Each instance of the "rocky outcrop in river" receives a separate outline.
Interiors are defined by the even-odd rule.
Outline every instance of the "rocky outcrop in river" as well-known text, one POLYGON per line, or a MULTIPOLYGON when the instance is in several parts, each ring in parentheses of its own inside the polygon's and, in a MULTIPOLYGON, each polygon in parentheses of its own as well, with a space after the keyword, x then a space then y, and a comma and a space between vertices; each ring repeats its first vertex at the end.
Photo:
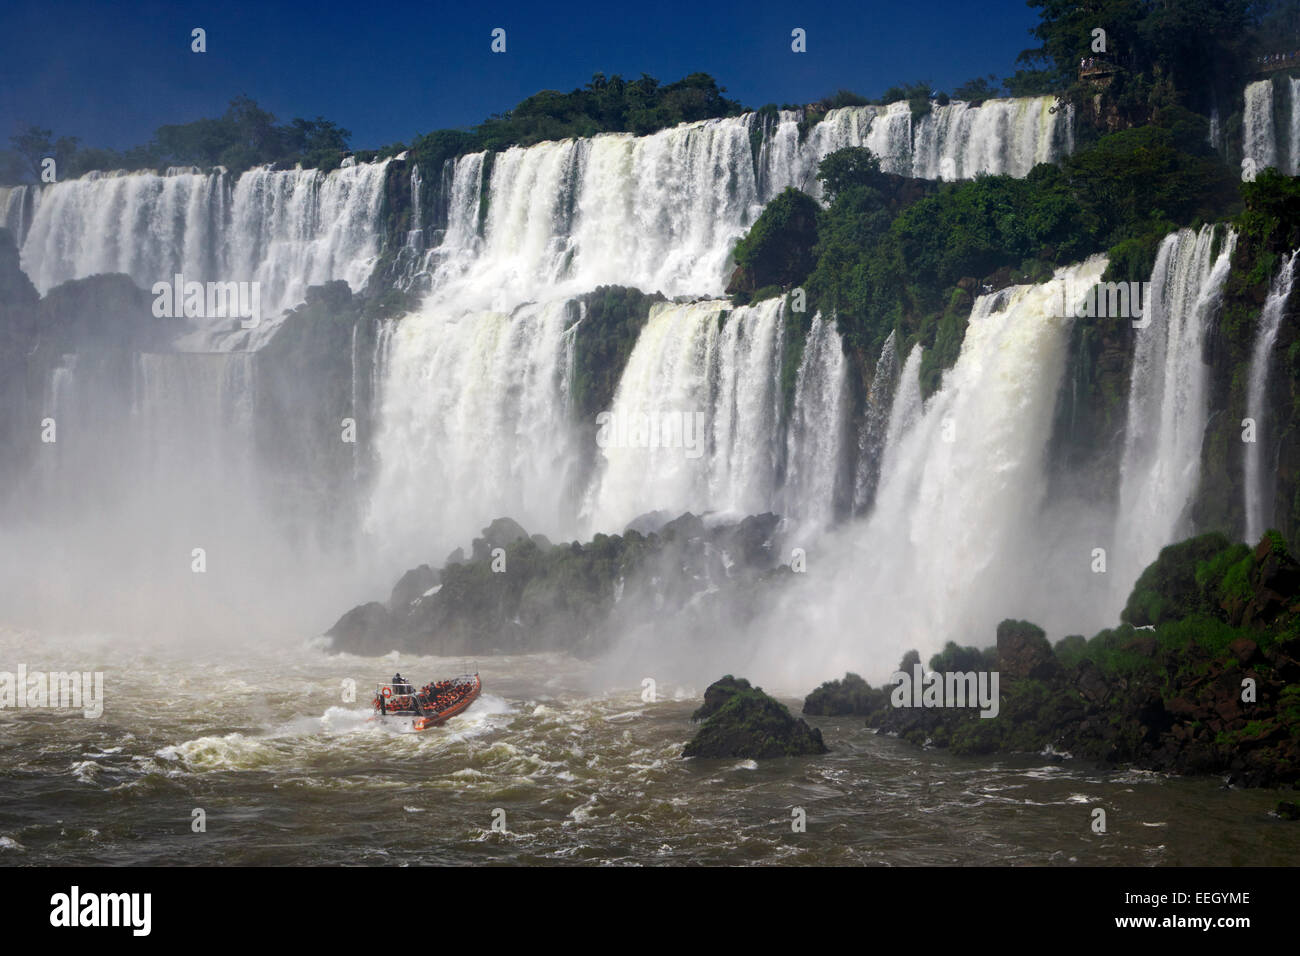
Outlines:
POLYGON ((705 722, 683 751, 683 757, 761 759, 824 753, 828 751, 820 730, 791 715, 785 706, 745 680, 728 675, 707 687, 704 703, 692 716, 692 720, 705 722))
MULTIPOLYGON (((775 543, 781 519, 773 514, 750 516, 734 524, 686 513, 667 523, 653 515, 636 520, 622 535, 596 535, 590 542, 555 544, 507 518, 496 519, 473 542, 468 557, 458 548, 437 571, 426 565, 405 572, 386 603, 373 602, 351 609, 327 633, 335 650, 373 655, 395 650, 436 654, 562 651, 584 655, 601 652, 626 624, 690 609, 690 614, 707 615, 710 605, 753 590, 761 592, 772 579, 790 571, 777 565, 775 543)), ((757 613, 758 603, 749 601, 749 613, 757 613)))
MULTIPOLYGON (((1277 534, 1269 532, 1254 549, 1211 533, 1165 548, 1139 579, 1123 613, 1124 624, 1092 637, 1068 636, 1051 647, 1042 631, 1028 622, 1004 621, 998 628, 996 646, 983 650, 950 644, 929 661, 929 670, 940 674, 997 671, 1001 682, 997 716, 984 717, 974 708, 895 706, 893 687, 872 688, 854 674, 822 685, 806 698, 805 714, 862 714, 871 726, 919 745, 946 747, 963 754, 1053 751, 1104 763, 1120 763, 1181 774, 1223 774, 1232 785, 1275 786, 1300 782, 1300 565, 1277 534)), ((920 658, 911 653, 899 667, 909 676, 920 658)))

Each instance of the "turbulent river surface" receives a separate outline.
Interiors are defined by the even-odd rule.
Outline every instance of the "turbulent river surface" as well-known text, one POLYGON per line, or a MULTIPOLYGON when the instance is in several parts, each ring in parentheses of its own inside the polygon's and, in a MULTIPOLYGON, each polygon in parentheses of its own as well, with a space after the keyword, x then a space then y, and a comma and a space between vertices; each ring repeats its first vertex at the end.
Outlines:
POLYGON ((1276 793, 1224 789, 1217 779, 1181 779, 1128 770, 1105 770, 1039 755, 969 760, 873 734, 857 718, 813 718, 832 750, 826 756, 761 762, 680 758, 703 687, 660 685, 657 703, 642 702, 640 686, 601 686, 598 666, 550 655, 481 658, 484 694, 466 713, 442 727, 416 735, 368 722, 367 691, 397 668, 420 682, 457 671, 462 661, 436 658, 331 656, 318 649, 128 647, 106 638, 62 641, 0 630, 0 669, 103 671, 105 708, 98 720, 59 710, 0 709, 0 864, 408 865, 431 864, 758 864, 1287 865, 1300 857, 1300 830, 1268 815, 1276 793), (1091 832, 1092 811, 1099 806, 1107 813, 1107 834, 1091 832), (791 831, 795 806, 807 811, 807 832, 791 831), (356 680, 358 702, 342 702, 343 681, 356 680), (206 813, 206 832, 192 832, 194 810, 206 813), (504 811, 506 833, 491 827, 497 809, 504 811))

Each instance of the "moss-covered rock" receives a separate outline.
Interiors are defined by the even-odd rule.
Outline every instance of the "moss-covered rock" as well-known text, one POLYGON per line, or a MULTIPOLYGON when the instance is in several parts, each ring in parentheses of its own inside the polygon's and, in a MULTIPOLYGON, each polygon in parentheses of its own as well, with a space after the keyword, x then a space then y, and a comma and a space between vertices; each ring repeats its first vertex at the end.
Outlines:
POLYGON ((367 654, 395 650, 438 654, 551 651, 588 655, 605 650, 615 636, 652 619, 675 631, 692 626, 711 634, 719 625, 709 615, 740 625, 763 612, 764 600, 787 582, 773 575, 779 550, 775 537, 781 518, 773 514, 750 516, 737 523, 709 523, 688 512, 648 533, 628 528, 623 535, 596 534, 590 542, 554 544, 507 518, 496 519, 474 540, 469 557, 458 548, 439 571, 424 565, 406 572, 388 597, 391 619, 378 646, 379 631, 353 626, 365 616, 331 630, 335 650, 367 654))
POLYGON ((810 273, 815 262, 813 251, 818 239, 818 221, 819 207, 816 201, 802 191, 789 187, 769 203, 745 237, 735 246, 734 255, 737 267, 726 289, 727 293, 750 293, 768 286, 788 287, 799 283, 810 273))
POLYGON ((791 715, 785 706, 746 681, 728 675, 706 689, 705 704, 692 715, 695 720, 703 719, 704 723, 682 752, 684 757, 761 759, 827 753, 819 728, 809 728, 806 722, 791 715))
POLYGON ((661 294, 647 295, 636 289, 616 286, 602 286, 581 298, 582 316, 574 334, 574 366, 571 393, 576 418, 591 422, 598 413, 611 407, 615 390, 627 361, 654 304, 665 300, 661 294))
MULTIPOLYGON (((1189 774, 1221 774, 1240 786, 1295 784, 1300 776, 1300 569, 1278 534, 1269 532, 1254 550, 1218 535, 1204 535, 1166 548, 1140 578, 1125 611, 1127 622, 1087 640, 1075 634, 1050 647, 1042 630, 1025 621, 1004 621, 999 627, 995 657, 984 656, 984 667, 1001 673, 998 715, 985 719, 975 709, 893 707, 886 691, 866 703, 868 725, 918 745, 945 747, 962 754, 1052 750, 1103 763, 1129 763, 1155 770, 1189 774)), ((978 652, 951 644, 931 661, 931 670, 980 670, 978 652)), ((899 668, 907 672, 919 659, 911 652, 899 668)))
POLYGON ((1212 598, 1197 577, 1198 566, 1223 554, 1229 547, 1229 540, 1221 533, 1209 533, 1163 548, 1155 562, 1146 568, 1138 580, 1121 615, 1121 620, 1136 627, 1148 626, 1212 610, 1212 598))
POLYGON ((393 622, 387 608, 379 602, 371 602, 353 608, 347 612, 326 632, 326 636, 347 647, 355 653, 384 653, 389 649, 393 622))
POLYGON ((691 720, 697 722, 706 720, 715 714, 731 697, 740 692, 752 690, 752 686, 748 680, 727 675, 708 686, 704 695, 704 702, 692 715, 691 720))
POLYGON ((872 688, 860 675, 850 672, 842 679, 825 682, 806 697, 802 711, 806 715, 825 716, 866 715, 878 707, 884 692, 872 688))
MULTIPOLYGON (((1059 664, 1043 630, 1032 623, 1024 621, 1004 620, 997 627, 996 662, 998 670, 1008 681, 1021 679, 1036 680, 1051 679, 1059 669, 1059 664)), ((963 666, 946 667, 941 669, 962 671, 978 669, 979 661, 964 660, 960 662, 963 666)))

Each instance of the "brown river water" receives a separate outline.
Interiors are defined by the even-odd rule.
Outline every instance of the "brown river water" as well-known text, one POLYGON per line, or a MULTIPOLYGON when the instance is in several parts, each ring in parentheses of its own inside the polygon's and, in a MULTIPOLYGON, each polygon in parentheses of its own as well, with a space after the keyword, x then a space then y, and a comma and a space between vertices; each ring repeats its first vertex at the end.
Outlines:
MULTIPOLYGON (((368 693, 396 669, 420 683, 460 671, 460 659, 333 656, 313 647, 233 649, 129 648, 103 637, 61 641, 0 630, 0 671, 103 671, 103 716, 51 709, 0 709, 0 864, 400 865, 443 864, 1145 865, 1292 865, 1300 861, 1300 826, 1270 816, 1278 792, 1225 789, 1219 779, 1185 779, 1034 755, 974 759, 923 749, 870 732, 857 718, 813 718, 832 750, 826 756, 762 761, 681 759, 704 686, 660 686, 657 701, 643 702, 641 686, 603 686, 595 665, 550 654, 479 659, 485 693, 466 713, 440 728, 416 734, 369 721, 368 693), (1093 809, 1106 811, 1107 833, 1093 833, 1093 809), (356 682, 356 702, 343 701, 344 680, 356 682), (807 815, 804 833, 792 828, 796 807, 807 815), (196 809, 207 827, 195 833, 196 809)), ((797 713, 798 698, 781 698, 797 713)))

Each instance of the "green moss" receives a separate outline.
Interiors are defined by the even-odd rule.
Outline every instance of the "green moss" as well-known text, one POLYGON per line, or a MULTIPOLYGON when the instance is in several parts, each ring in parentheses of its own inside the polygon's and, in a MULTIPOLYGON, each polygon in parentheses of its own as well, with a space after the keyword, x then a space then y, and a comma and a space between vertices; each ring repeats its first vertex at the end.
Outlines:
POLYGON ((793 717, 785 706, 743 680, 737 680, 729 675, 706 690, 706 705, 696 712, 696 718, 704 717, 704 723, 682 752, 684 757, 765 759, 828 752, 819 731, 793 717))
POLYGON ((802 710, 803 714, 831 716, 856 715, 865 716, 884 702, 885 691, 874 689, 856 673, 848 672, 843 679, 823 683, 806 698, 802 710))
POLYGON ((942 651, 932 656, 929 662, 929 670, 943 673, 979 671, 983 669, 985 662, 983 652, 973 647, 961 647, 952 641, 948 641, 942 651))
POLYGON ((1121 617, 1124 622, 1137 626, 1157 624, 1163 621, 1185 617, 1210 609, 1212 597, 1197 583, 1198 565, 1216 558, 1229 547, 1228 538, 1214 531, 1162 549, 1157 560, 1144 571, 1137 582, 1121 617))

